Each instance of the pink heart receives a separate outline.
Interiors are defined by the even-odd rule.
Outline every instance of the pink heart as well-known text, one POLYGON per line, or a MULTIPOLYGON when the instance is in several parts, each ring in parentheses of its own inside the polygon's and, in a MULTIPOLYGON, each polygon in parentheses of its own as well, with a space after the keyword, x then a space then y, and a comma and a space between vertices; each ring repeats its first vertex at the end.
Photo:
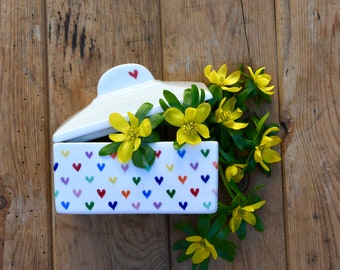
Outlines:
POLYGON ((132 203, 133 208, 136 208, 134 209, 139 210, 141 203, 139 202, 135 203, 132 203))
POLYGON ((129 71, 128 74, 135 79, 137 79, 138 75, 138 70, 135 69, 133 72, 129 71))
POLYGON ((73 192, 76 197, 79 198, 80 194, 81 196, 82 191, 80 188, 79 190, 73 189, 73 192))

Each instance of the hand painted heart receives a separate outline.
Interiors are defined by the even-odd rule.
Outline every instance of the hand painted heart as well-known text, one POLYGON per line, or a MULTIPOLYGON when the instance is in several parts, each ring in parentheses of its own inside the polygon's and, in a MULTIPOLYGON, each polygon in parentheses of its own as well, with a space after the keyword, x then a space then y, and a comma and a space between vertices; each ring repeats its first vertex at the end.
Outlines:
POLYGON ((205 149, 201 149, 201 152, 202 154, 205 158, 209 155, 210 151, 209 149, 203 150, 205 149))
POLYGON ((72 166, 78 173, 79 171, 80 170, 82 165, 81 164, 81 163, 76 164, 74 163, 73 162, 72 166))
POLYGON ((166 192, 172 200, 172 198, 173 198, 176 192, 176 190, 174 189, 170 191, 171 190, 167 189, 166 192))
POLYGON ((100 164, 99 162, 97 165, 97 166, 100 171, 104 171, 103 170, 105 167, 105 163, 100 164))
POLYGON ((55 172, 58 168, 59 164, 56 162, 53 167, 53 169, 55 172))
POLYGON ((130 190, 122 190, 121 193, 126 199, 128 198, 131 192, 130 190))
POLYGON ((129 164, 122 164, 121 167, 124 172, 126 172, 128 170, 129 166, 129 164))
POLYGON ((195 170, 196 171, 198 167, 199 163, 197 162, 195 163, 190 163, 191 168, 195 170))
POLYGON ((151 190, 145 191, 147 190, 143 190, 142 193, 145 197, 147 200, 151 194, 151 190))
POLYGON ((157 202, 159 203, 155 202, 153 204, 156 209, 159 210, 160 206, 161 208, 162 202, 157 202))
POLYGON ((209 175, 204 175, 206 176, 202 175, 201 174, 201 178, 205 184, 206 183, 207 183, 210 177, 209 175))
POLYGON ((73 192, 76 197, 79 198, 82 192, 82 190, 81 189, 75 190, 77 189, 73 189, 73 192))
POLYGON ((183 158, 186 152, 186 150, 178 150, 177 152, 180 157, 183 158))
POLYGON ((94 206, 94 202, 92 200, 90 203, 86 202, 85 203, 86 208, 91 211, 94 206))
POLYGON ((193 196, 197 197, 197 196, 199 192, 199 188, 193 189, 195 188, 191 188, 190 191, 191 192, 193 196))
POLYGON ((179 202, 179 205, 184 211, 188 205, 188 202, 179 202))
POLYGON ((187 176, 178 176, 179 181, 183 184, 186 182, 187 178, 187 176))
POLYGON ((130 71, 129 70, 128 74, 135 79, 137 79, 138 75, 138 70, 134 69, 136 70, 130 71))
POLYGON ((85 154, 87 157, 88 158, 90 159, 92 157, 93 153, 94 152, 88 151, 90 152, 86 151, 85 154))
POLYGON ((163 177, 161 176, 162 177, 157 177, 156 175, 155 180, 160 186, 163 181, 163 177))
POLYGON ((67 210, 69 208, 70 202, 66 202, 62 201, 61 204, 63 207, 63 208, 67 210))
POLYGON ((105 196, 106 192, 106 190, 105 189, 99 190, 101 189, 97 189, 97 193, 101 199, 102 198, 105 196))
POLYGON ((113 209, 114 211, 118 203, 117 201, 111 202, 110 200, 108 203, 109 207, 113 209))
POLYGON ((157 158, 159 158, 162 152, 160 151, 162 150, 157 150, 159 151, 154 151, 157 158))
POLYGON ((141 203, 139 202, 135 203, 132 203, 132 207, 137 210, 139 210, 141 203))
POLYGON ((69 183, 69 177, 64 178, 66 177, 61 177, 61 182, 66 185, 69 183))

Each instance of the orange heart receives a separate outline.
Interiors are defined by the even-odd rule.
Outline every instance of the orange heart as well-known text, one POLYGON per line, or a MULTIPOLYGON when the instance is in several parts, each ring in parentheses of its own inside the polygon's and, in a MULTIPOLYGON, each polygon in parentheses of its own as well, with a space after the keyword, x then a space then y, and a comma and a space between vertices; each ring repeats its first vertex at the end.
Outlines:
POLYGON ((131 190, 125 190, 127 191, 123 190, 122 189, 121 194, 127 199, 131 192, 129 191, 131 190))
POLYGON ((184 184, 187 179, 187 176, 178 176, 179 181, 183 184, 184 184))

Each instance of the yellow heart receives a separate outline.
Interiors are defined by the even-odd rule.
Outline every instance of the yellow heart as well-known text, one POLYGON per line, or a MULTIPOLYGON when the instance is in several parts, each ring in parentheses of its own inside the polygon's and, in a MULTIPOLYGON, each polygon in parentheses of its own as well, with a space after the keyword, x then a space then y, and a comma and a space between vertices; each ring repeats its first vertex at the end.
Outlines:
POLYGON ((115 184, 116 183, 117 177, 115 177, 111 178, 113 177, 109 177, 109 181, 113 184, 115 184))
POLYGON ((166 164, 166 167, 170 173, 173 169, 174 167, 174 164, 168 165, 170 164, 166 164))
POLYGON ((61 153, 66 159, 70 153, 70 151, 69 150, 63 151, 65 150, 61 150, 61 153))

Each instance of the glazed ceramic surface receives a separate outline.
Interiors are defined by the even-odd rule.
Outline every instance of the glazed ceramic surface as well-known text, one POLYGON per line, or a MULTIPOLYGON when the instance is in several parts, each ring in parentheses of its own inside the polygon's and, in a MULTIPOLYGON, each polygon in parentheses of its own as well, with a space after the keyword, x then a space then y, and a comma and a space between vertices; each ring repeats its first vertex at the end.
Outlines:
POLYGON ((116 132, 110 125, 108 121, 110 113, 119 112, 127 118, 127 112, 135 113, 142 103, 149 102, 155 105, 149 115, 162 111, 159 102, 165 89, 173 92, 181 102, 184 90, 194 84, 205 91, 206 100, 211 98, 211 94, 203 83, 191 82, 166 82, 155 80, 151 73, 143 66, 136 64, 126 64, 109 69, 100 79, 98 85, 98 96, 85 108, 73 116, 60 126, 53 136, 53 162, 55 195, 55 206, 58 213, 69 214, 84 214, 179 213, 212 213, 216 211, 217 207, 218 167, 218 142, 206 142, 193 146, 187 145, 178 151, 174 150, 172 142, 159 142, 152 145, 157 155, 156 160, 151 168, 141 169, 134 166, 131 162, 124 164, 119 163, 114 155, 102 157, 98 155, 99 150, 108 142, 99 143, 85 142, 116 132))

